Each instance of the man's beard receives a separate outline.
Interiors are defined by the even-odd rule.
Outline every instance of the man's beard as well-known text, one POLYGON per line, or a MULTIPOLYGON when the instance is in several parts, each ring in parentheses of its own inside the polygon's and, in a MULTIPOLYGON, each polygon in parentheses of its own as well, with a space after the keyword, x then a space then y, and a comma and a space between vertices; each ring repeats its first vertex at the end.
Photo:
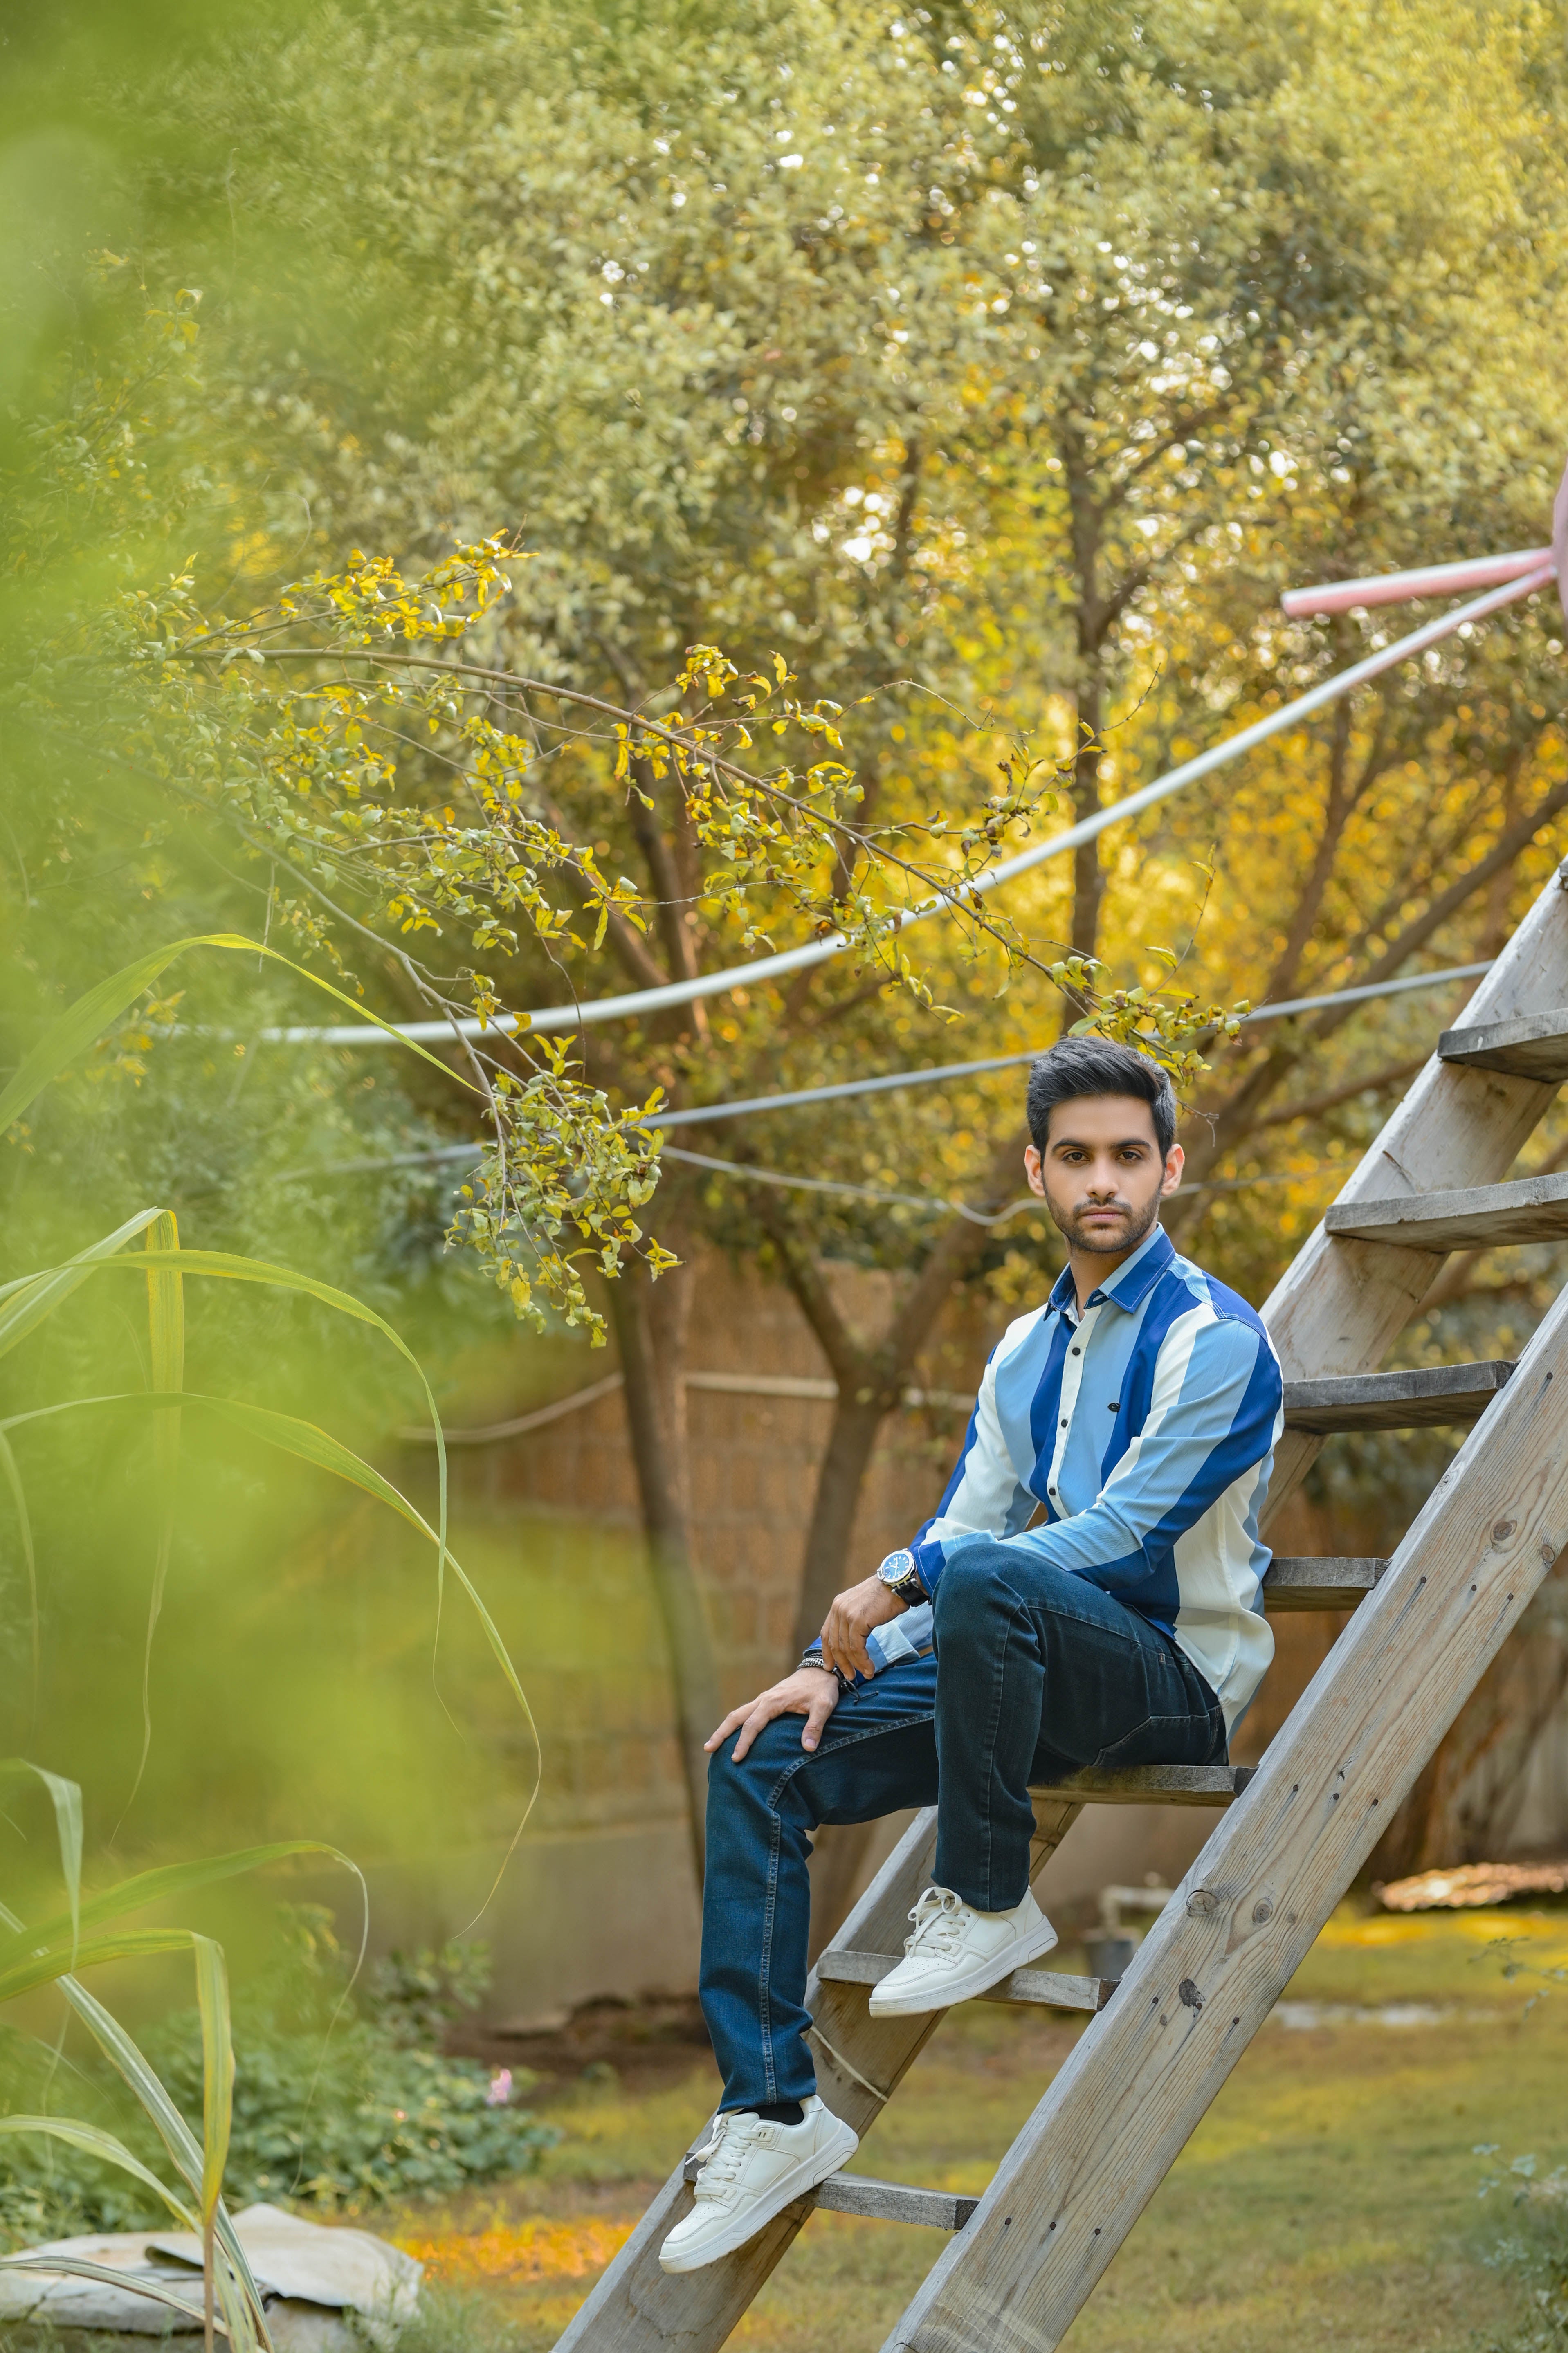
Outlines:
POLYGON ((1160 1198, 1157 1192, 1142 1213, 1134 1210, 1131 1204, 1120 1198, 1112 1202, 1080 1203, 1064 1216, 1047 1194, 1047 1208, 1057 1229, 1073 1247, 1084 1251, 1107 1255, 1126 1253, 1138 1247, 1157 1223, 1160 1198), (1091 1232, 1082 1222, 1088 1214, 1112 1209, 1125 1213, 1128 1222, 1115 1240, 1091 1232))

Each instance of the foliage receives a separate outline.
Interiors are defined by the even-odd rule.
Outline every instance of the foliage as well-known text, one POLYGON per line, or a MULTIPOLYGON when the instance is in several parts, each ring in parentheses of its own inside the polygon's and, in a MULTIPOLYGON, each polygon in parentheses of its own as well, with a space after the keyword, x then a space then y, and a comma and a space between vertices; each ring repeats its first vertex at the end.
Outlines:
POLYGON ((368 2016, 391 2041, 407 2046, 437 2049, 450 2028, 479 2006, 491 1982, 492 1966, 486 1944, 450 1940, 437 1950, 420 1948, 408 1953, 396 1948, 370 1967, 364 2001, 368 2016))
MULTIPOLYGON (((231 2209, 283 2199, 324 2211, 357 2211, 381 2201, 443 2194, 527 2170, 557 2136, 517 2103, 535 2079, 516 2069, 503 2081, 475 2061, 442 2056, 439 2038, 410 2040, 450 2011, 454 1983, 465 2006, 483 1968, 482 1948, 418 1957, 391 1992, 385 1976, 359 2014, 346 1995, 350 1966, 320 1907, 283 1907, 275 1957, 260 1981, 236 1994, 233 2006, 237 2062, 224 2194, 231 2209), (423 1978, 430 1991, 408 2001, 409 1975, 423 1978)), ((49 2166, 13 2161, 10 2199, 47 2196, 87 2228, 124 2229, 151 2220, 145 2195, 90 2158, 66 2153, 49 2166)), ((187 2011, 166 2019, 143 2037, 146 2055, 182 2111, 200 2108, 202 2075, 201 2021, 187 2011)), ((77 2069, 73 2099, 111 2115, 113 2084, 101 2070, 77 2069)), ((144 2162, 155 2156, 144 2127, 130 2125, 122 2137, 144 2162)), ((24 2070, 13 2053, 7 2093, 20 2098, 24 2070)))
MULTIPOLYGON (((142 2211, 160 2219, 164 2210, 202 2242, 203 2312, 169 2295, 188 2317, 203 2317, 207 2353, 213 2353, 216 2324, 220 2322, 233 2353, 256 2353, 269 2342, 262 2301, 223 2200, 223 2183, 233 2118, 234 2057, 228 1977, 222 1949, 208 1936, 187 1928, 102 1931, 156 1903, 280 1859, 311 1852, 347 1861, 316 1841, 297 1840, 146 1873, 82 1897, 82 1799, 77 1785, 22 1759, 8 1759, 0 1778, 41 1785, 50 1802, 68 1909, 52 1919, 26 1923, 0 1904, 0 2002, 53 1985, 99 2048, 104 2076, 123 2088, 132 2128, 147 2157, 99 2122, 59 2115, 48 2103, 49 2066, 33 2112, 8 2096, 0 2117, 0 2140, 6 2144, 7 2224, 23 2222, 37 2201, 38 2176, 13 2160, 13 2151, 38 2146, 61 2158, 67 2207, 75 2208, 74 2178, 80 2160, 140 2184, 142 2211), (147 1954, 188 1949, 193 1958, 197 2001, 186 2090, 189 2106, 201 2118, 199 2137, 143 2053, 118 2021, 80 1983, 79 1970, 147 1954), (156 2167, 172 2165, 181 2187, 172 2188, 156 2167)), ((43 2205, 53 2202, 47 2160, 41 2187, 43 2205)))
POLYGON ((1508 2169, 1508 2185, 1513 2192, 1512 2208, 1505 2231, 1484 2244, 1480 2260, 1505 2282, 1520 2310, 1516 2326, 1489 2342, 1487 2353, 1554 2353, 1568 2341, 1568 2168, 1560 2168, 1537 2183, 1538 2164, 1529 2154, 1515 2159, 1508 2169))

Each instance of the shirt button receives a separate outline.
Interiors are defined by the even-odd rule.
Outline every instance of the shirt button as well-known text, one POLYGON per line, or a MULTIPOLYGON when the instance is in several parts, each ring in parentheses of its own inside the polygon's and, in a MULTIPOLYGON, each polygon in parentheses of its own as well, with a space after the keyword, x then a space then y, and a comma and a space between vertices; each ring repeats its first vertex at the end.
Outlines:
POLYGON ((1079 1345, 1075 1345, 1070 1353, 1075 1356, 1081 1354, 1081 1349, 1079 1345))
POLYGON ((1060 1423, 1060 1427, 1065 1430, 1068 1425, 1067 1417, 1062 1417, 1060 1423))

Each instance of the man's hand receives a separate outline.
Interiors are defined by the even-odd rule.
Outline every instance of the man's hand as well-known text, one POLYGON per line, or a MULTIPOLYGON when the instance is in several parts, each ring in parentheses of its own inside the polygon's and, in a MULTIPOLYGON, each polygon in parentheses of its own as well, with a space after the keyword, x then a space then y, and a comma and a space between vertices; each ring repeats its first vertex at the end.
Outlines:
POLYGON ((876 1672, 866 1648, 865 1638, 871 1630, 903 1613, 909 1606, 875 1575, 837 1595, 831 1606, 821 1630, 822 1652, 847 1675, 856 1672, 868 1677, 876 1672))
POLYGON ((821 1731, 838 1702, 839 1687, 836 1677, 825 1669, 802 1667, 752 1700, 730 1712, 705 1744, 705 1750, 712 1753, 739 1726, 742 1732, 733 1753, 733 1761, 740 1761, 767 1725, 786 1712, 804 1715, 807 1720, 801 1735, 801 1746, 810 1752, 817 1748, 821 1731))

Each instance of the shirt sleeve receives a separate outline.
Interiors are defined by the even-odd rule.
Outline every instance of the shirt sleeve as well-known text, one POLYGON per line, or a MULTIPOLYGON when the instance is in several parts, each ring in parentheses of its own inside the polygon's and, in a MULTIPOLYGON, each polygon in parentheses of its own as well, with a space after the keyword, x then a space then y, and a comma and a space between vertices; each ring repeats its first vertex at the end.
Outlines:
POLYGON ((1123 1590, 1162 1569, 1175 1543, 1236 1482, 1271 1453, 1280 1423, 1284 1385, 1277 1358, 1264 1332, 1203 1306, 1174 1322, 1160 1348, 1148 1418, 1091 1507, 1078 1514, 1030 1529, 1016 1539, 1056 1566, 1123 1590))
POLYGON ((1005 1443, 996 1401, 996 1356, 994 1353, 984 1372, 959 1461, 934 1516, 920 1527, 912 1548, 916 1567, 927 1593, 934 1598, 947 1555, 961 1542, 975 1535, 1016 1536, 1025 1529, 1036 1507, 1036 1497, 1021 1481, 1005 1443))

